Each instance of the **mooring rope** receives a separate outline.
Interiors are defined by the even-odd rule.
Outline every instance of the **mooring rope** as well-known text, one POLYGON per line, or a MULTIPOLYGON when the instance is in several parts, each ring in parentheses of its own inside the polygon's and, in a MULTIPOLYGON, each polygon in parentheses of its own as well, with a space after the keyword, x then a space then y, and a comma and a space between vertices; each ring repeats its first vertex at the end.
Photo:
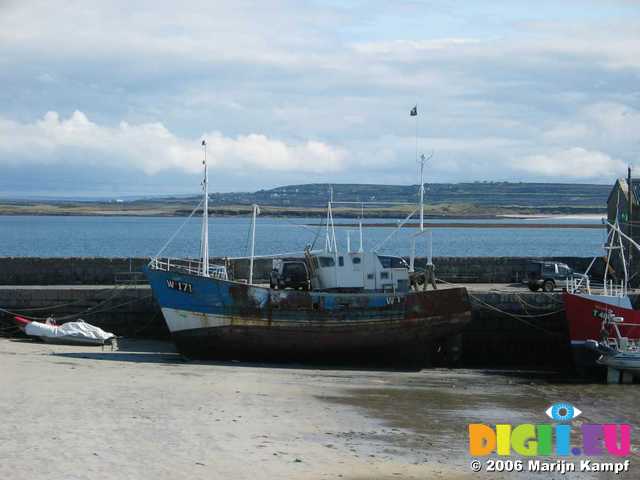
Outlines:
POLYGON ((136 298, 119 304, 113 305, 108 308, 101 310, 88 310, 85 312, 70 315, 63 317, 59 317, 55 320, 65 320, 71 318, 82 316, 87 316, 94 315, 99 313, 103 313, 115 310, 123 306, 135 303, 152 297, 152 294, 148 294, 143 297, 136 298))
POLYGON ((555 333, 545 328, 530 322, 525 319, 529 318, 538 318, 556 315, 564 311, 564 309, 559 310, 543 314, 531 315, 520 315, 511 313, 498 308, 481 300, 473 294, 469 293, 469 296, 475 301, 479 303, 486 308, 497 312, 515 319, 531 327, 541 331, 549 335, 555 335, 555 333))
MULTIPOLYGON (((12 310, 15 312, 27 312, 49 310, 53 310, 85 302, 87 302, 86 298, 65 303, 52 305, 48 306, 23 308, 12 310)), ((105 292, 111 292, 122 291, 130 286, 125 284, 123 285, 117 285, 112 288, 102 290, 105 292)), ((118 296, 115 293, 114 295, 103 300, 104 301, 108 301, 118 296)), ((22 316, 29 319, 28 315, 20 314, 22 316)), ((33 317, 35 319, 39 317, 33 317)))
MULTIPOLYGON (((522 305, 532 309, 538 309, 542 310, 548 308, 540 305, 535 305, 527 302, 520 293, 516 292, 511 293, 515 296, 522 305)), ((545 293, 550 301, 557 305, 564 305, 563 301, 557 301, 556 299, 545 292, 539 292, 541 293, 545 293)), ((507 293, 507 291, 503 292, 507 293)))
MULTIPOLYGON (((59 320, 79 317, 82 315, 86 315, 95 310, 98 309, 119 296, 128 285, 123 285, 108 290, 114 293, 106 298, 101 300, 97 304, 90 307, 79 313, 66 315, 62 317, 58 317, 59 320)), ((26 315, 21 312, 24 311, 29 311, 32 309, 21 309, 11 310, 0 308, 0 312, 13 316, 21 316, 29 320, 38 321, 45 320, 50 317, 41 317, 26 315)), ((72 303, 79 303, 88 301, 86 298, 72 303)), ((45 310, 47 307, 38 307, 38 310, 45 310)), ((142 298, 147 298, 152 295, 149 295, 142 298)), ((134 300, 140 299, 138 298, 134 300)))
MULTIPOLYGON (((82 312, 55 318, 53 319, 57 321, 68 320, 113 311, 124 306, 148 299, 152 297, 152 293, 141 297, 136 298, 128 301, 117 304, 101 310, 96 308, 106 303, 102 302, 95 306, 82 312)), ((16 325, 9 324, 7 325, 0 325, 0 334, 4 335, 8 333, 17 333, 21 329, 16 325)), ((32 320, 46 320, 45 316, 36 319, 36 317, 27 317, 16 312, 0 308, 0 312, 13 316, 19 315, 32 320)), ((150 319, 142 328, 146 328, 151 323, 150 319)), ((11 321, 5 318, 4 322, 9 322, 11 321)), ((158 316, 156 315, 153 320, 158 316)))
MULTIPOLYGON (((538 314, 527 314, 525 315, 508 312, 486 302, 467 290, 469 297, 482 306, 490 310, 492 310, 504 315, 515 319, 526 325, 550 335, 555 335, 555 333, 545 328, 530 322, 526 319, 542 318, 556 315, 564 311, 564 308, 550 312, 538 314)), ((448 285, 459 287, 464 287, 464 286, 445 281, 441 279, 437 279, 437 281, 448 285)), ((517 292, 514 293, 518 296, 517 292)), ((511 293, 510 291, 505 293, 511 293)))

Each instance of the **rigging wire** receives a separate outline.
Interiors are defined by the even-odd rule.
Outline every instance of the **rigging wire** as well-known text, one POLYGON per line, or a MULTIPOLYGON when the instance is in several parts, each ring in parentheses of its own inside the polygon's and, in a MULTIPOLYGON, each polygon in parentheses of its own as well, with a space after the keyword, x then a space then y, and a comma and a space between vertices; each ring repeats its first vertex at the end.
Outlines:
POLYGON ((247 257, 248 255, 249 246, 251 234, 252 221, 249 222, 249 227, 248 227, 246 239, 245 244, 244 252, 244 256, 247 257))
POLYGON ((386 238, 375 247, 373 251, 376 252, 380 250, 384 244, 394 236, 400 229, 418 210, 418 208, 416 208, 400 223, 399 223, 397 228, 392 231, 386 238))
POLYGON ((313 250, 318 239, 321 233, 324 229, 327 226, 321 222, 326 222, 325 218, 322 218, 322 219, 317 231, 315 232, 316 234, 311 245, 310 250, 313 250))
POLYGON ((160 255, 168 246, 182 229, 196 212, 200 207, 203 203, 202 199, 198 204, 192 211, 182 224, 174 233, 162 247, 156 254, 154 257, 159 257, 160 255))

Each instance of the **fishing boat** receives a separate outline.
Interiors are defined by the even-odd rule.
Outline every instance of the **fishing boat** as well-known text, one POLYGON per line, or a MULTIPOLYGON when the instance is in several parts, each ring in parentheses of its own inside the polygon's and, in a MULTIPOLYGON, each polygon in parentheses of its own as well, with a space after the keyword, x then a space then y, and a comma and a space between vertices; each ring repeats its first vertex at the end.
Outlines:
MULTIPOLYGON (((412 238, 412 251, 409 264, 402 258, 379 253, 380 246, 372 251, 364 251, 362 225, 360 221, 360 247, 352 249, 349 241, 346 251, 339 250, 333 218, 333 200, 328 202, 325 242, 324 248, 315 250, 308 246, 297 258, 309 275, 308 287, 301 290, 275 287, 254 282, 254 271, 257 205, 253 208, 248 278, 235 278, 226 265, 214 265, 209 262, 208 195, 208 176, 206 144, 203 140, 204 175, 203 184, 201 250, 199 259, 174 259, 153 256, 145 269, 152 290, 179 351, 188 356, 198 358, 272 360, 307 360, 331 361, 345 359, 370 360, 381 362, 397 359, 408 352, 426 353, 433 340, 454 337, 471 319, 471 309, 466 288, 446 288, 427 290, 425 281, 421 290, 413 280, 419 275, 414 267, 416 239, 431 235, 423 226, 424 204, 423 155, 421 165, 420 204, 403 222, 407 221, 420 209, 421 228, 412 238)), ((273 256, 273 258, 292 257, 291 253, 273 256)), ((432 265, 430 252, 428 264, 432 265)))
POLYGON ((640 310, 636 307, 632 291, 628 286, 630 275, 628 262, 624 252, 624 243, 640 251, 640 246, 623 232, 617 219, 614 223, 604 222, 609 230, 605 246, 605 269, 602 283, 591 282, 589 273, 598 257, 594 258, 584 274, 578 275, 568 281, 563 297, 569 333, 574 360, 577 366, 582 368, 596 365, 598 357, 597 352, 593 347, 592 339, 600 339, 603 321, 613 317, 624 318, 626 322, 615 325, 625 339, 640 339, 640 310), (621 278, 614 280, 610 278, 614 259, 618 259, 622 272, 621 278))

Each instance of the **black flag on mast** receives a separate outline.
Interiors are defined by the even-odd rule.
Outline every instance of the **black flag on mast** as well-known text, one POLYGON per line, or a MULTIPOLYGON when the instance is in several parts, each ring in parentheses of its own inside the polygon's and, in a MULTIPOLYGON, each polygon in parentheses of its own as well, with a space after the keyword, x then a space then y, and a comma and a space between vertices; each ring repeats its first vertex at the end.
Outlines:
POLYGON ((417 109, 417 105, 413 107, 410 112, 410 116, 417 116, 418 114, 417 109))

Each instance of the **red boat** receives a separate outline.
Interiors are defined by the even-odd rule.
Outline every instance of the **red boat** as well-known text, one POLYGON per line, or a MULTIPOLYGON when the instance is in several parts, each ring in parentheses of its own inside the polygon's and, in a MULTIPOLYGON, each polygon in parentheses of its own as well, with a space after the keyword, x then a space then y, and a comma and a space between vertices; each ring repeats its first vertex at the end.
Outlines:
POLYGON ((605 320, 610 317, 620 317, 625 320, 618 325, 622 336, 635 340, 640 339, 640 310, 635 308, 628 292, 627 283, 629 276, 622 246, 622 239, 630 243, 640 250, 639 246, 621 231, 617 221, 616 225, 608 223, 609 228, 608 243, 604 246, 607 252, 605 273, 602 285, 595 287, 591 284, 588 275, 589 269, 579 278, 574 279, 568 286, 563 296, 570 339, 576 365, 580 367, 594 366, 599 355, 587 346, 587 340, 601 340, 604 334, 603 327, 605 320), (623 267, 624 278, 618 284, 607 278, 610 270, 611 255, 613 251, 619 252, 621 263, 623 267))

